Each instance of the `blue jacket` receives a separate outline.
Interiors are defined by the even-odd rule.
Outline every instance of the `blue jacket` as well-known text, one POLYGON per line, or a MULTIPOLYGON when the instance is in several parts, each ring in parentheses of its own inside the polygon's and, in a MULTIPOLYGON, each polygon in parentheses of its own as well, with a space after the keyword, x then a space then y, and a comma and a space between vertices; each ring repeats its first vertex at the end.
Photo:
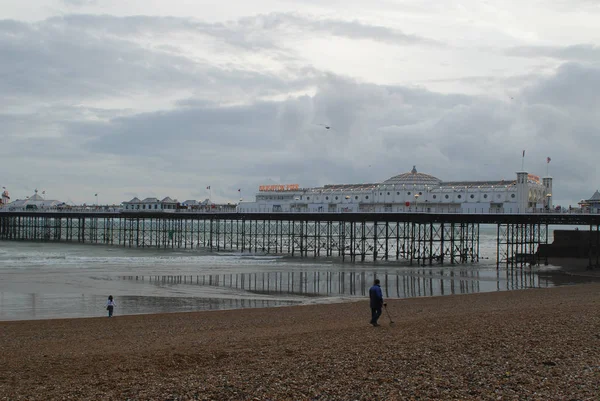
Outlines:
POLYGON ((383 304, 383 298, 382 291, 380 285, 374 285, 369 289, 370 303, 370 307, 373 308, 381 308, 383 304))

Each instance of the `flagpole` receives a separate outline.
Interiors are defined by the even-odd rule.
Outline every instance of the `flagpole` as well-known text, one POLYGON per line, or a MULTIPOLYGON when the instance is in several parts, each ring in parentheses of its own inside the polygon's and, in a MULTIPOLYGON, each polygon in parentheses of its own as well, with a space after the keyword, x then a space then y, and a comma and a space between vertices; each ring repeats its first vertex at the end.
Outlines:
POLYGON ((522 166, 521 171, 524 171, 524 164, 525 150, 523 150, 522 155, 522 166))

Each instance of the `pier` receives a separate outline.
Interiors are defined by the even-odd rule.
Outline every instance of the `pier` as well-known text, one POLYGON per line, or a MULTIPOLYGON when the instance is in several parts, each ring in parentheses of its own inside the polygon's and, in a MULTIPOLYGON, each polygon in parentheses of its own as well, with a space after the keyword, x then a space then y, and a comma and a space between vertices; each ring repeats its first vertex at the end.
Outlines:
MULTIPOLYGON (((583 225, 598 233, 600 226, 600 215, 547 213, 531 214, 375 213, 242 213, 231 212, 189 213, 131 212, 117 211, 65 212, 55 211, 35 212, 19 211, 0 213, 0 240, 18 240, 99 244, 127 247, 196 249, 201 248, 214 251, 230 251, 310 257, 337 257, 345 261, 358 262, 395 260, 418 266, 475 263, 479 260, 479 233, 481 223, 497 226, 496 254, 497 266, 516 267, 539 263, 537 249, 540 244, 548 244, 548 225, 583 225)), ((590 235, 589 267, 599 267, 599 235, 590 235)))

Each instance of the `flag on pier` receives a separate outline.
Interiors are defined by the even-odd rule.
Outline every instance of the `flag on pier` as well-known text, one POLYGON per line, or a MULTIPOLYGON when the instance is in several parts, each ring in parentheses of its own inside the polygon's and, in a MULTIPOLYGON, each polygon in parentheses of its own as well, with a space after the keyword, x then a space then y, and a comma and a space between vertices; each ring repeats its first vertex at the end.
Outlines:
POLYGON ((547 157, 547 163, 550 163, 551 159, 550 157, 547 157))
POLYGON ((212 187, 208 186, 206 188, 207 190, 211 190, 209 189, 212 187))

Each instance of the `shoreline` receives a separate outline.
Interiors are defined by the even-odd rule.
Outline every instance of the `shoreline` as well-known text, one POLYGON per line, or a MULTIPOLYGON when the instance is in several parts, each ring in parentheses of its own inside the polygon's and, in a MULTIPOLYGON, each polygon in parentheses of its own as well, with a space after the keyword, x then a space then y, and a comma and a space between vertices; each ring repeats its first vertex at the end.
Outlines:
POLYGON ((542 275, 547 275, 556 278, 564 277, 573 280, 578 280, 578 282, 595 282, 600 281, 600 268, 589 268, 589 259, 577 258, 548 258, 548 265, 556 268, 549 268, 543 264, 538 265, 540 269, 539 274, 542 275))
POLYGON ((395 324, 391 326, 385 312, 381 318, 382 327, 373 328, 368 323, 370 312, 366 301, 256 309, 206 311, 120 316, 113 318, 81 318, 0 322, 0 399, 31 400, 75 398, 83 400, 114 399, 144 400, 149 399, 203 400, 216 399, 248 400, 371 399, 484 399, 511 398, 560 399, 565 398, 594 399, 600 374, 600 282, 568 286, 484 293, 387 300, 389 311, 395 324))
MULTIPOLYGON (((540 280, 551 280, 551 287, 581 284, 586 283, 600 282, 600 269, 587 270, 587 259, 557 258, 548 260, 550 264, 546 266, 542 264, 523 268, 523 272, 536 274, 540 280)), ((115 312, 117 316, 143 316, 179 313, 208 312, 214 312, 232 310, 263 309, 324 304, 332 304, 364 301, 364 296, 318 296, 309 294, 308 298, 292 302, 291 301, 272 305, 265 305, 266 300, 248 300, 248 305, 254 301, 255 306, 230 306, 206 309, 149 311, 120 314, 119 306, 115 312)), ((104 318, 104 312, 100 312, 95 315, 79 316, 70 316, 66 313, 36 318, 24 318, 0 319, 1 322, 39 321, 74 319, 104 318)), ((389 295, 389 299, 403 300, 423 297, 427 298, 440 296, 444 297, 456 295, 462 295, 468 293, 449 293, 445 295, 416 295, 404 297, 400 297, 389 295)), ((545 288, 549 286, 546 282, 546 286, 533 286, 525 288, 485 290, 477 293, 515 291, 536 288, 545 288)), ((521 269, 507 269, 511 274, 518 273, 521 269)), ((136 296, 151 299, 155 296, 136 296)), ((190 296, 189 298, 197 299, 197 297, 190 296)), ((102 296, 93 295, 97 298, 102 296)))

